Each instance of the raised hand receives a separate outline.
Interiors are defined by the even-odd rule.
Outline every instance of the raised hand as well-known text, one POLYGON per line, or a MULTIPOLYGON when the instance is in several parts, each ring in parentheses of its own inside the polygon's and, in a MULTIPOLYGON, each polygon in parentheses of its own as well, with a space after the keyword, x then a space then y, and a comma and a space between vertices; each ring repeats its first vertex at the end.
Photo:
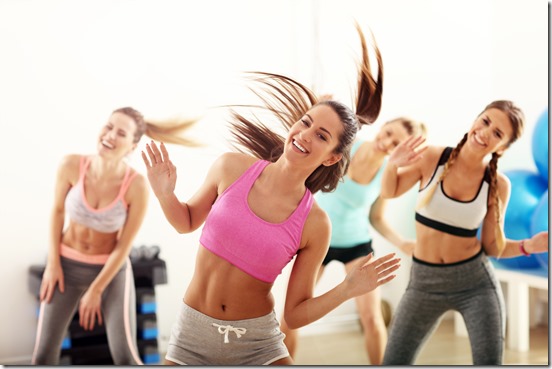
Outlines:
POLYGON ((549 251, 549 240, 548 231, 544 231, 536 234, 529 239, 525 243, 525 249, 530 253, 541 253, 549 251))
POLYGON ((348 274, 345 279, 346 284, 349 297, 356 297, 365 294, 386 283, 387 283, 396 277, 396 274, 391 274, 400 267, 400 259, 395 257, 395 253, 391 253, 377 259, 373 260, 373 252, 359 261, 348 274))
POLYGON ((427 146, 420 147, 426 140, 421 136, 415 137, 411 136, 406 140, 400 143, 391 153, 389 157, 388 162, 398 167, 408 166, 421 159, 422 152, 426 150, 427 146))
POLYGON ((157 147, 156 143, 152 140, 150 144, 146 144, 147 155, 143 150, 142 153, 142 157, 147 169, 147 176, 153 191, 157 197, 163 196, 173 193, 175 188, 177 175, 176 174, 176 168, 170 160, 169 155, 164 143, 160 142, 160 148, 157 147))

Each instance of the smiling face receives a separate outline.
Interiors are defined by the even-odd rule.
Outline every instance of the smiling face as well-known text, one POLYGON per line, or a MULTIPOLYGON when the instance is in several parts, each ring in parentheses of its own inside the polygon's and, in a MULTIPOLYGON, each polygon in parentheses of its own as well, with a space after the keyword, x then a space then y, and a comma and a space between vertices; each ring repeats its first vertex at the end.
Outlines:
POLYGON ((98 153, 101 156, 117 159, 118 158, 122 158, 129 153, 135 148, 134 137, 137 128, 134 119, 127 115, 119 112, 115 112, 110 117, 108 121, 101 130, 98 143, 98 153))
POLYGON ((305 162, 312 162, 313 166, 317 167, 321 165, 329 166, 341 159, 341 154, 335 153, 335 150, 338 146, 343 129, 343 125, 337 114, 330 106, 324 105, 317 105, 310 110, 297 122, 291 128, 286 142, 285 153, 290 160, 305 160, 305 162))
POLYGON ((480 151, 486 154, 495 153, 501 154, 509 145, 512 140, 513 134, 513 128, 510 119, 506 113, 501 110, 494 108, 489 108, 479 115, 468 134, 468 139, 466 143, 474 150, 480 151))
POLYGON ((401 120, 395 120, 390 122, 383 125, 378 133, 375 138, 376 150, 380 151, 385 154, 388 155, 393 151, 395 147, 399 145, 402 141, 406 140, 410 135, 407 130, 403 124, 401 120))

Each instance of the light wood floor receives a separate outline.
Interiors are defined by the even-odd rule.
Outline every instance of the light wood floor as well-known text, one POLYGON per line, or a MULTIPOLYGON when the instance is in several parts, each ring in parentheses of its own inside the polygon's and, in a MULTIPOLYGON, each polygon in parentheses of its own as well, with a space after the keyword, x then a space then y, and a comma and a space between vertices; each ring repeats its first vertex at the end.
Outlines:
MULTIPOLYGON (((300 336, 295 361, 295 365, 370 365, 369 360, 364 348, 362 333, 358 330, 351 332, 300 336)), ((472 365, 471 352, 468 338, 456 336, 454 332, 454 324, 452 320, 444 320, 423 348, 415 364, 420 365, 472 365)), ((530 331, 530 352, 505 351, 504 360, 504 365, 549 365, 549 349, 548 326, 539 326, 530 331)))

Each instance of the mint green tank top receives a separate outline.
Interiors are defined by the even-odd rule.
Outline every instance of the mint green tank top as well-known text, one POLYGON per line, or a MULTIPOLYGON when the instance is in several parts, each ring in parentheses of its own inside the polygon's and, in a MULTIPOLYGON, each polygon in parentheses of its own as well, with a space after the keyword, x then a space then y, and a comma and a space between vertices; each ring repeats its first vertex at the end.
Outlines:
MULTIPOLYGON (((318 192, 315 196, 316 201, 329 216, 332 224, 332 230, 330 246, 337 248, 346 248, 370 241, 372 238, 369 227, 369 219, 368 219, 370 207, 379 195, 381 186, 381 179, 386 160, 368 185, 360 184, 354 181, 347 174, 343 178, 343 182, 339 183, 335 191, 328 193, 318 192)), ((353 145, 351 152, 351 159, 364 141, 357 140, 353 145)))

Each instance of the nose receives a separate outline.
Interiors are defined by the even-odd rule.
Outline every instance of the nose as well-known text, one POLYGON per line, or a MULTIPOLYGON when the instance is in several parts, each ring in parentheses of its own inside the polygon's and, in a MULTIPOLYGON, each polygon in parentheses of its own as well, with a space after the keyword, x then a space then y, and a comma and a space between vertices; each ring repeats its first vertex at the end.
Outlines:
POLYGON ((105 136, 107 137, 105 138, 111 139, 115 139, 116 135, 115 130, 111 130, 107 132, 105 136))
POLYGON ((310 142, 312 133, 311 132, 311 128, 308 128, 303 130, 299 133, 299 137, 302 141, 309 142, 310 142))

